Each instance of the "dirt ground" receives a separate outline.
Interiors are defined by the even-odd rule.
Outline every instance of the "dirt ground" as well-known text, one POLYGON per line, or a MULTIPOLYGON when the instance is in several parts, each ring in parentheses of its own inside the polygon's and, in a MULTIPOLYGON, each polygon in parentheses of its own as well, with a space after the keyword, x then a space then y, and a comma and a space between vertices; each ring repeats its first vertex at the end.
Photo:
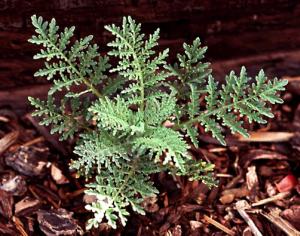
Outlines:
MULTIPOLYGON (((227 135, 227 147, 221 146, 199 127, 199 136, 200 148, 191 150, 195 157, 216 164, 215 177, 219 182, 218 186, 210 189, 199 181, 190 182, 184 177, 172 177, 163 172, 151 177, 161 193, 155 198, 145 200, 144 205, 148 214, 144 216, 132 214, 126 227, 113 230, 104 222, 98 228, 84 234, 86 235, 166 235, 170 236, 195 235, 300 235, 300 186, 299 182, 300 154, 300 104, 299 95, 300 77, 293 77, 286 92, 282 94, 285 104, 274 107, 275 118, 270 120, 267 126, 248 126, 252 131, 250 139, 244 139, 238 136, 227 135)), ((50 135, 47 129, 38 125, 38 121, 32 118, 30 114, 18 115, 12 109, 2 108, 0 112, 0 235, 79 235, 84 233, 86 220, 92 215, 85 210, 84 180, 76 178, 76 173, 68 168, 71 159, 75 158, 72 153, 73 142, 65 143, 59 142, 56 136, 50 135)))

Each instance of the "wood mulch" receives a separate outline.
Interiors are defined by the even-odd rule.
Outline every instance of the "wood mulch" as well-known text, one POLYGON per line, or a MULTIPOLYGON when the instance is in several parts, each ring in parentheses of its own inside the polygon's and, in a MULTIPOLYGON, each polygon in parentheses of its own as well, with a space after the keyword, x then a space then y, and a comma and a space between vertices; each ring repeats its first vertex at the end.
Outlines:
POLYGON ((132 213, 126 226, 113 230, 104 222, 100 227, 89 232, 85 232, 85 222, 91 215, 84 207, 87 198, 84 194, 84 180, 77 178, 76 173, 68 168, 71 158, 75 158, 72 154, 72 142, 60 144, 56 136, 50 135, 47 129, 38 125, 36 120, 28 114, 19 117, 12 109, 0 109, 0 235, 117 235, 161 235, 170 236, 193 235, 271 235, 300 235, 300 186, 299 182, 300 172, 300 103, 299 96, 300 78, 290 78, 292 85, 283 95, 285 103, 274 108, 275 116, 267 126, 248 125, 253 131, 249 140, 237 136, 227 135, 228 146, 222 147, 199 127, 200 148, 191 150, 195 157, 216 164, 215 176, 219 182, 218 186, 210 189, 199 181, 189 182, 183 177, 172 177, 162 173, 152 177, 161 194, 154 198, 145 199, 144 204, 147 214, 143 216, 132 213))

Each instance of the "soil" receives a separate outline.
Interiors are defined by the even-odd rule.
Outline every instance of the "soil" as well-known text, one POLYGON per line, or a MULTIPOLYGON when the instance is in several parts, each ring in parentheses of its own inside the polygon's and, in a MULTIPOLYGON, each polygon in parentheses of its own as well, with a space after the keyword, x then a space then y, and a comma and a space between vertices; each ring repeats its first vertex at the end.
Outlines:
POLYGON ((68 168, 71 159, 76 158, 72 153, 73 142, 63 143, 59 142, 56 136, 50 135, 47 129, 38 125, 38 121, 33 118, 29 114, 21 115, 10 109, 0 109, 0 235, 144 235, 164 235, 169 236, 192 235, 292 235, 300 235, 300 186, 299 182, 300 154, 300 107, 299 92, 300 78, 290 78, 291 84, 288 90, 282 94, 285 104, 274 107, 275 118, 270 120, 267 126, 248 126, 253 131, 250 138, 246 139, 228 134, 226 148, 220 145, 199 127, 199 137, 200 147, 191 151, 196 158, 216 164, 214 175, 219 182, 218 186, 210 189, 199 181, 189 182, 185 177, 172 177, 163 172, 152 177, 160 192, 156 198, 146 199, 144 203, 147 213, 143 216, 132 213, 126 227, 119 226, 117 230, 111 229, 104 221, 99 228, 85 233, 85 223, 91 215, 84 207, 87 198, 84 194, 84 180, 77 177, 76 173, 68 168))

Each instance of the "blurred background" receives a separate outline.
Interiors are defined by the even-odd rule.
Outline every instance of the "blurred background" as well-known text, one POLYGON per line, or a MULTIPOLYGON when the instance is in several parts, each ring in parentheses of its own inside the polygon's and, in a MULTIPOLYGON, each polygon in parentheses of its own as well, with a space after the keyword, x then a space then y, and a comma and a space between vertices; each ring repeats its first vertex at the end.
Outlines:
POLYGON ((77 38, 91 34, 95 36, 94 40, 105 54, 106 44, 111 37, 104 29, 105 24, 120 23, 122 16, 130 15, 141 22, 145 33, 149 33, 159 27, 161 31, 160 48, 169 47, 171 52, 170 61, 174 59, 178 51, 182 50, 182 42, 191 42, 198 35, 204 44, 208 46, 207 59, 212 62, 215 77, 220 79, 231 69, 239 70, 239 66, 246 65, 250 75, 256 74, 259 68, 264 68, 268 76, 296 76, 300 74, 300 1, 296 0, 188 0, 102 0, 96 1, 90 0, 0 0, 0 104, 10 104, 16 108, 21 108, 28 94, 36 96, 43 96, 48 89, 46 80, 33 78, 33 72, 40 67, 41 63, 32 59, 33 54, 39 49, 26 42, 33 32, 29 16, 36 14, 42 16, 49 21, 54 16, 61 27, 75 25, 77 38))

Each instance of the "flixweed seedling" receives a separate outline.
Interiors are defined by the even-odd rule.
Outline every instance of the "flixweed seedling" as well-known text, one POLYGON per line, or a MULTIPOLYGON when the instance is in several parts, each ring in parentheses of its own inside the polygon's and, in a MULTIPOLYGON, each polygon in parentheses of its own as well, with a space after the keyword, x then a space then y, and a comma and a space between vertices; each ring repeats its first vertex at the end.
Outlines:
POLYGON ((61 134, 61 140, 76 137, 77 141, 74 152, 79 158, 71 162, 71 168, 77 169, 79 174, 89 180, 86 193, 94 196, 96 200, 85 207, 94 213, 94 217, 88 221, 88 228, 97 227, 105 218, 114 229, 119 221, 125 226, 128 215, 128 206, 140 214, 145 214, 141 204, 144 198, 158 193, 150 178, 151 174, 165 171, 173 175, 183 175, 192 180, 201 180, 209 186, 216 184, 212 175, 213 165, 193 158, 189 152, 191 146, 198 146, 196 126, 201 125, 224 146, 225 142, 221 127, 228 127, 232 132, 247 136, 247 131, 243 126, 243 116, 250 122, 266 123, 265 117, 274 117, 268 104, 283 103, 276 93, 283 90, 288 81, 275 79, 268 81, 263 71, 259 72, 251 84, 243 66, 238 76, 232 71, 225 79, 225 83, 219 88, 211 73, 210 64, 202 62, 207 48, 202 46, 198 37, 190 45, 183 44, 184 53, 177 55, 178 62, 173 65, 167 65, 168 49, 158 53, 153 49, 158 45, 159 29, 147 37, 141 31, 141 25, 130 17, 124 17, 121 26, 109 25, 104 28, 115 37, 108 45, 110 49, 106 56, 101 56, 98 51, 98 46, 92 43, 92 36, 87 36, 76 41, 72 39, 75 27, 66 28, 60 32, 55 20, 48 22, 34 15, 32 21, 36 34, 28 41, 44 47, 34 57, 34 59, 45 59, 45 66, 34 74, 38 77, 44 76, 53 81, 53 86, 49 89, 47 102, 30 96, 29 100, 36 110, 33 115, 42 116, 41 125, 51 125, 51 132, 61 134), (64 92, 64 99, 54 100, 58 91, 64 92), (205 96, 206 105, 200 106, 200 96, 205 96), (118 59, 115 66, 109 64, 112 57, 118 59))

